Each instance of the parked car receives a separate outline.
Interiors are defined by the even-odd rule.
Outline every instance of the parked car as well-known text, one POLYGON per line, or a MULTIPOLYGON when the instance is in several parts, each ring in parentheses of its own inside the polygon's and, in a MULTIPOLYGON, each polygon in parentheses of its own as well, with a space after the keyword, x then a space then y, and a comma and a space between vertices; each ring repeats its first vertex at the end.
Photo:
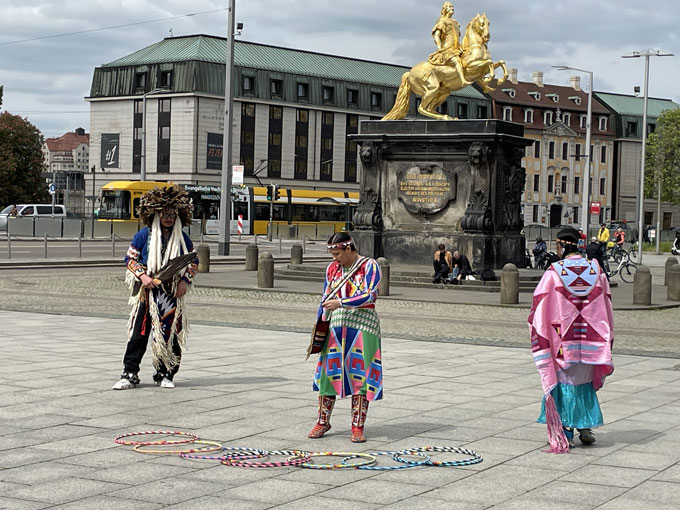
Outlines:
MULTIPOLYGON (((20 218, 27 217, 53 217, 62 218, 67 216, 67 212, 64 205, 41 204, 16 204, 16 217, 20 218)), ((7 231, 8 227, 8 219, 14 206, 10 205, 0 211, 0 231, 7 231)))
POLYGON ((524 234, 527 240, 534 240, 538 235, 548 240, 549 234, 549 228, 544 225, 540 224, 525 224, 521 232, 523 234, 524 234))

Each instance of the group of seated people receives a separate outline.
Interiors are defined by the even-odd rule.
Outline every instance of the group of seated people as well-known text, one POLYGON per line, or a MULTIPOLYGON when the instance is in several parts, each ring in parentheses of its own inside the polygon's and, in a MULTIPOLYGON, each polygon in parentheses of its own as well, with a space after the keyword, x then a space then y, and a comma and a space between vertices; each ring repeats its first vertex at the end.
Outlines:
POLYGON ((472 269, 468 258, 457 250, 454 250, 453 253, 447 250, 444 244, 439 244, 437 250, 434 254, 433 266, 435 271, 432 283, 450 283, 455 285, 459 284, 461 280, 467 279, 472 273, 472 269))

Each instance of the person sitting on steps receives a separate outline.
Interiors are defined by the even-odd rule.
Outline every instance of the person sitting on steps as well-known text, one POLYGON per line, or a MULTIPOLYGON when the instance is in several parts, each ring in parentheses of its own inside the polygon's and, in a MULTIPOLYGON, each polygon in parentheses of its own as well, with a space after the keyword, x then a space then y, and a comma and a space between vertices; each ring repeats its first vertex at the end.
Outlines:
POLYGON ((434 254, 433 267, 434 265, 434 274, 432 282, 434 284, 441 283, 443 279, 445 282, 449 274, 453 270, 452 259, 452 255, 450 251, 446 250, 444 244, 439 244, 438 249, 434 254))
POLYGON ((453 253, 453 268, 448 281, 454 285, 458 285, 462 279, 467 279, 472 273, 472 269, 468 259, 464 254, 461 254, 457 249, 453 253))

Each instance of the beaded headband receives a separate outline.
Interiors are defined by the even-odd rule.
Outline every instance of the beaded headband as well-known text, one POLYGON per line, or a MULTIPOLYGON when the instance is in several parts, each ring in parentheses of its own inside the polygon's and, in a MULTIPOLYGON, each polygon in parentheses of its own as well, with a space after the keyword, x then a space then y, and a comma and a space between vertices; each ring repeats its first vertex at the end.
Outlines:
POLYGON ((345 248, 352 245, 353 243, 352 239, 344 242, 332 244, 327 245, 327 249, 332 250, 330 249, 345 248))

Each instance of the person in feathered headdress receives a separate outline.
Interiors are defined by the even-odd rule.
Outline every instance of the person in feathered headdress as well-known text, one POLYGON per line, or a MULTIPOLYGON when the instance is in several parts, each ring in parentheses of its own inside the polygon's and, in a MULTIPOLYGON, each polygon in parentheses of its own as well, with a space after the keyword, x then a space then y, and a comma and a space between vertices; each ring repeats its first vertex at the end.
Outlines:
POLYGON ((187 192, 174 185, 154 188, 141 197, 138 213, 145 225, 134 237, 125 258, 127 268, 126 282, 131 289, 140 289, 131 295, 129 304, 133 305, 128 324, 128 341, 123 361, 124 370, 120 380, 112 387, 117 390, 134 388, 140 383, 139 375, 140 365, 148 344, 149 334, 153 332, 152 350, 155 373, 153 377, 154 382, 164 388, 174 388, 173 378, 179 369, 182 352, 186 345, 188 324, 184 308, 184 297, 197 271, 197 257, 191 260, 162 282, 154 278, 177 256, 193 253, 193 244, 187 235, 182 231, 182 227, 191 224, 193 205, 187 192))
POLYGON ((614 370, 611 352, 614 335, 612 299, 608 280, 597 262, 582 257, 578 251, 579 233, 572 227, 561 230, 557 235, 557 245, 562 259, 550 265, 534 292, 532 309, 528 318, 533 356, 540 375, 543 391, 543 403, 538 422, 547 424, 550 452, 564 453, 574 446, 574 429, 578 429, 580 442, 586 445, 594 444, 595 437, 591 430, 604 424, 596 392, 603 386, 605 380, 614 370))

